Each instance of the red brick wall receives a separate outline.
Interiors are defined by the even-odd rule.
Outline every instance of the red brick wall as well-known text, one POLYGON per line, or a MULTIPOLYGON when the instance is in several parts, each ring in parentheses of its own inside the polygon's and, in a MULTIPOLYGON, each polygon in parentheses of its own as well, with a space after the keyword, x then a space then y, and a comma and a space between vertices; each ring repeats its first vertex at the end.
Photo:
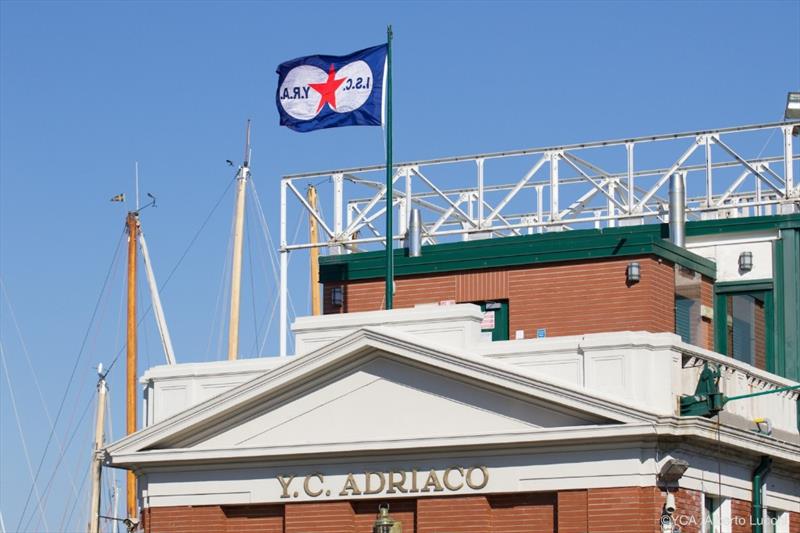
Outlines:
POLYGON ((751 502, 740 500, 731 500, 731 518, 732 524, 731 533, 751 533, 752 529, 751 522, 751 502))
POLYGON ((491 533, 510 533, 549 532, 555 530, 556 520, 557 493, 519 493, 515 494, 494 495, 487 497, 491 508, 491 533))
MULTIPOLYGON (((546 328, 548 337, 623 330, 662 332, 674 332, 674 271, 672 265, 652 257, 639 257, 516 267, 503 270, 498 269, 396 278, 395 308, 412 307, 416 304, 453 300, 463 302, 508 298, 510 337, 517 330, 524 330, 526 338, 535 337, 537 328, 546 328), (626 284, 626 268, 630 261, 638 261, 641 266, 641 282, 626 284)), ((333 287, 340 284, 328 283, 324 289, 324 310, 326 314, 384 309, 384 283, 381 279, 347 283, 345 287, 345 305, 339 308, 332 306, 330 296, 333 287)))
POLYGON ((789 533, 800 533, 800 513, 789 513, 789 533))
POLYGON ((641 281, 630 285, 626 284, 626 268, 631 259, 597 261, 589 263, 572 263, 511 270, 509 274, 509 297, 510 331, 524 330, 526 338, 535 337, 537 328, 545 328, 548 336, 560 336, 623 330, 661 332, 674 331, 674 273, 671 265, 659 262, 651 258, 636 258, 641 267, 641 281))
MULTIPOLYGON (((620 533, 624 532, 659 533, 659 521, 666 495, 657 487, 621 487, 612 488, 533 493, 502 494, 393 500, 389 502, 391 516, 403 522, 403 533, 620 533)), ((273 504, 238 506, 188 506, 144 509, 143 522, 145 533, 193 533, 200 531, 219 533, 371 533, 380 500, 358 501, 273 504)), ((701 496, 699 492, 681 489, 674 492, 678 510, 675 517, 683 533, 700 533, 702 521, 701 496)), ((750 502, 733 499, 731 503, 732 533, 750 533, 750 502)), ((790 533, 800 533, 800 513, 790 513, 790 533)))
POLYGON ((557 519, 558 533, 586 533, 588 530, 588 491, 584 490, 574 490, 572 491, 560 491, 557 495, 557 519))
POLYGON ((341 502, 309 503, 285 504, 285 533, 354 533, 355 514, 351 504, 346 501, 341 502))
POLYGON ((198 531, 225 533, 284 533, 284 505, 222 506, 200 506, 158 507, 145 509, 143 513, 143 523, 144 531, 148 533, 194 533, 198 531))
POLYGON ((664 497, 656 487, 621 487, 623 488, 589 489, 587 501, 588 530, 594 533, 601 533, 605 532, 614 533, 633 531, 640 533, 656 533, 660 532, 659 519, 664 501, 664 497))
POLYGON ((437 498, 421 499, 417 500, 417 532, 422 533, 485 533, 491 531, 491 508, 485 496, 471 496, 467 497, 437 498))
POLYGON ((702 525, 703 515, 701 492, 680 489, 674 492, 677 510, 674 516, 676 521, 681 529, 681 533, 703 533, 702 525))

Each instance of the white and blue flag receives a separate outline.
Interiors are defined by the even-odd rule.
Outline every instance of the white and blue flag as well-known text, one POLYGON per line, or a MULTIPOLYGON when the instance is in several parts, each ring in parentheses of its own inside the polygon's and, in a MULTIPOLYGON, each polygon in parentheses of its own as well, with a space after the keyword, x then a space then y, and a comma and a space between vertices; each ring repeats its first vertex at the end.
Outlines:
POLYGON ((286 61, 277 67, 279 77, 276 101, 280 117, 280 124, 296 131, 304 132, 333 127, 362 125, 380 126, 382 122, 384 72, 386 67, 387 45, 383 44, 343 56, 313 55, 286 61))

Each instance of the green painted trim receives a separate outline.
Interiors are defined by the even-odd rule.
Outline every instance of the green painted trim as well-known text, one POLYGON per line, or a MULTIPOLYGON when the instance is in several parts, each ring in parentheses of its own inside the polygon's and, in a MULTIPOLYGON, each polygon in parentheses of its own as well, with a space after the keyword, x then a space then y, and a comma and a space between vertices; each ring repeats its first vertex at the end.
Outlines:
POLYGON ((753 280, 726 282, 716 282, 714 286, 715 292, 716 294, 724 293, 728 294, 732 293, 741 292, 768 291, 773 291, 773 279, 762 279, 760 280, 753 280))
MULTIPOLYGON (((427 274, 543 263, 653 254, 702 273, 713 278, 716 272, 714 263, 673 245, 668 240, 668 224, 651 224, 638 226, 558 232, 424 246, 420 258, 408 258, 404 249, 394 250, 395 276, 427 274)), ((320 278, 322 282, 363 280, 379 278, 385 275, 385 252, 377 251, 320 258, 320 278)), ((800 214, 778 215, 686 222, 687 237, 776 229, 791 230, 800 228, 800 214)))
POLYGON ((714 299, 714 348, 716 352, 725 355, 728 353, 727 338, 727 295, 723 293, 716 293, 714 299))
MULTIPOLYGON (((422 247, 422 256, 414 258, 407 257, 404 249, 395 249, 395 276, 401 276, 530 265, 535 264, 649 255, 654 255, 689 268, 711 278, 716 277, 716 268, 713 262, 662 239, 663 225, 650 225, 598 230, 580 230, 441 244, 422 247)), ((325 282, 364 280, 380 278, 383 274, 384 252, 377 251, 346 255, 330 256, 320 258, 320 281, 325 282)))
POLYGON ((784 304, 779 310, 783 314, 777 316, 784 324, 784 361, 783 376, 796 381, 800 380, 800 274, 800 229, 793 228, 781 230, 782 254, 781 258, 784 304))
POLYGON ((783 250, 784 244, 782 239, 778 239, 773 246, 773 258, 774 296, 774 308, 775 326, 774 330, 775 346, 774 354, 775 364, 775 373, 782 376, 785 376, 785 363, 786 359, 785 346, 785 323, 783 310, 785 306, 784 282, 783 267, 783 250))
POLYGON ((737 218, 699 221, 691 221, 686 223, 686 237, 709 235, 726 233, 747 232, 772 229, 777 229, 800 228, 800 214, 787 214, 783 215, 760 216, 737 218))
POLYGON ((752 527, 752 533, 763 533, 763 490, 764 480, 771 471, 772 459, 768 456, 762 456, 760 462, 752 474, 752 487, 751 491, 752 497, 751 519, 752 527))

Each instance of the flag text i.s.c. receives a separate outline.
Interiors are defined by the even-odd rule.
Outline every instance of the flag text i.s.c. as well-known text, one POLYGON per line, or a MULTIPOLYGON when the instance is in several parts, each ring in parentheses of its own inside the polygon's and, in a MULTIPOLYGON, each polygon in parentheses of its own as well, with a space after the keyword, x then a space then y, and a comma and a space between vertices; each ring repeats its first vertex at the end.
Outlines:
POLYGON ((280 117, 280 124, 296 131, 304 132, 333 127, 360 125, 381 126, 383 88, 387 51, 386 44, 365 49, 345 56, 314 55, 299 58, 279 64, 277 71, 279 76, 276 101, 280 117))

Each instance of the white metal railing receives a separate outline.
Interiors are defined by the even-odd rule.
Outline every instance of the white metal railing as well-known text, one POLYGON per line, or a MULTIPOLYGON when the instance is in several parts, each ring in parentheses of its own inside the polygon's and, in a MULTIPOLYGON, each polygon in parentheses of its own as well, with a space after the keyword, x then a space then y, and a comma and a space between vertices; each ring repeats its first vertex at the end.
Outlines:
MULTIPOLYGON (((674 173, 685 177, 687 196, 686 215, 688 220, 800 212, 800 191, 794 180, 800 155, 794 150, 792 133, 799 122, 780 122, 737 127, 426 160, 394 164, 393 207, 397 224, 391 237, 394 242, 405 238, 412 208, 420 209, 424 244, 450 241, 586 228, 664 222, 668 217, 667 182, 674 173)), ((374 166, 290 175, 281 179, 280 251, 281 255, 281 354, 286 355, 288 263, 288 252, 322 246, 334 254, 383 248, 385 244, 385 165, 374 166), (304 235, 298 242, 287 241, 287 228, 290 212, 315 218, 322 232, 320 241, 312 244, 304 235), (315 210, 305 199, 303 187, 316 183, 320 202, 315 210)))

